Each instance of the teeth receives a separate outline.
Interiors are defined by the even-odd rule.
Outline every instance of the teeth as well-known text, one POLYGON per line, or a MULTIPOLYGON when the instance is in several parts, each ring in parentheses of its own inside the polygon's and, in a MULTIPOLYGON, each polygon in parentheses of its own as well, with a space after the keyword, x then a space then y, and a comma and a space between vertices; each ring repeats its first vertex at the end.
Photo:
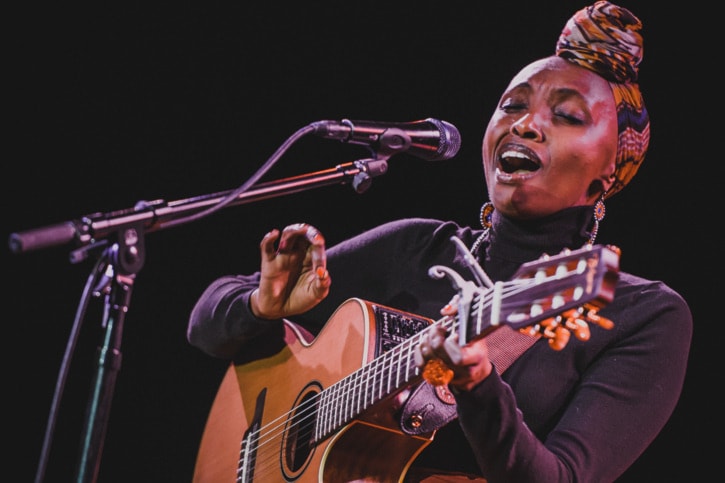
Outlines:
POLYGON ((526 160, 530 159, 529 157, 522 153, 517 151, 507 151, 503 153, 502 152, 501 158, 505 159, 506 158, 515 158, 526 159, 526 160))
POLYGON ((502 152, 499 159, 501 171, 516 176, 528 175, 537 171, 540 166, 531 156, 524 152, 514 149, 509 149, 502 152))

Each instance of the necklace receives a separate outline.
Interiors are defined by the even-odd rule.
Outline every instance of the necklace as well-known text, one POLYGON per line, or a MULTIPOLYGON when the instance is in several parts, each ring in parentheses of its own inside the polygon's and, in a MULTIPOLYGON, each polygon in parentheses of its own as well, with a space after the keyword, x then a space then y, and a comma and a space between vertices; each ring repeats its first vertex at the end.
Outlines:
POLYGON ((478 257, 478 252, 482 243, 486 237, 488 233, 488 228, 486 228, 482 234, 475 240, 471 247, 471 253, 475 256, 473 257, 478 257))

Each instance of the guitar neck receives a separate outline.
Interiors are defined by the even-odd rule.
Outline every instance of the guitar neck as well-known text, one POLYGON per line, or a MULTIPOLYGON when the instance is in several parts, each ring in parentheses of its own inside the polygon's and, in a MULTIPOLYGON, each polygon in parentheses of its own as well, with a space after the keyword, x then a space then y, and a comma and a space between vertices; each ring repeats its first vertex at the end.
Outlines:
POLYGON ((430 330, 437 324, 443 324, 447 331, 456 331, 459 335, 459 343, 464 344, 505 325, 513 329, 520 329, 549 321, 550 331, 570 317, 583 319, 613 299, 619 266, 619 252, 613 248, 598 245, 585 247, 575 251, 566 250, 557 256, 547 256, 521 266, 512 280, 495 283, 493 287, 483 287, 465 281, 448 267, 434 266, 429 273, 436 277, 450 276, 459 292, 458 314, 454 317, 445 317, 436 321, 379 305, 371 304, 376 330, 376 357, 369 363, 321 392, 317 407, 319 415, 315 438, 319 441, 376 403, 402 390, 421 378, 421 369, 414 363, 414 352, 424 332, 430 330), (569 316, 561 314, 574 310, 569 316))
POLYGON ((413 352, 418 343, 423 332, 430 329, 435 324, 443 323, 443 319, 437 321, 388 307, 368 302, 370 311, 374 319, 375 331, 376 357, 370 362, 321 392, 317 406, 318 422, 315 432, 315 439, 319 441, 337 430, 343 425, 358 416, 370 407, 419 381, 421 377, 421 370, 415 365, 413 352))

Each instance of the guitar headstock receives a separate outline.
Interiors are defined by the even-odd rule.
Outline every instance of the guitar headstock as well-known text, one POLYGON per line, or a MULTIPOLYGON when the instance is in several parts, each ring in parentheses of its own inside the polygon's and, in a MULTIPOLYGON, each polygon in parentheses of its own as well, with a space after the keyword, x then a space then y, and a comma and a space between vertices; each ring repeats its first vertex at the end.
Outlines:
MULTIPOLYGON (((428 273, 435 278, 448 277, 458 292, 457 312, 454 324, 458 335, 459 344, 463 345, 476 338, 483 337, 500 326, 507 325, 512 328, 549 337, 553 348, 561 350, 565 345, 572 330, 578 338, 586 340, 588 336, 588 323, 594 323, 609 329, 613 324, 597 315, 598 310, 613 300, 616 283, 618 279, 620 250, 615 246, 586 245, 578 250, 565 250, 557 255, 545 255, 536 260, 523 264, 509 281, 494 283, 492 287, 482 287, 464 279, 456 272, 448 267, 437 265, 430 268, 428 273)), ((467 250, 467 260, 478 270, 482 270, 467 250)), ((458 243, 459 249, 466 250, 462 243, 458 243)))
POLYGON ((512 279, 500 288, 502 307, 498 322, 532 335, 541 335, 548 338, 550 346, 556 350, 561 350, 568 342, 572 331, 579 340, 589 340, 589 324, 593 323, 608 329, 614 326, 612 322, 598 315, 600 309, 613 300, 616 283, 618 279, 620 250, 615 246, 593 245, 574 250, 566 250, 555 256, 547 255, 521 266, 512 279))
MULTIPOLYGON (((510 281, 494 283, 492 287, 481 287, 469 281, 465 281, 459 274, 447 267, 441 266, 430 267, 429 274, 437 278, 448 277, 458 291, 458 304, 456 316, 442 319, 453 323, 450 328, 458 332, 458 343, 462 345, 477 338, 484 337, 493 330, 505 325, 534 337, 542 336, 548 339, 550 347, 555 350, 562 350, 569 342, 572 331, 579 340, 588 340, 590 336, 589 324, 593 323, 610 330, 614 325, 611 321, 598 315, 598 311, 613 299, 619 272, 620 249, 615 246, 587 245, 577 250, 565 250, 555 256, 545 255, 537 260, 523 264, 510 281)), ((454 374, 439 358, 427 360, 423 370, 424 379, 434 385, 446 385, 454 374)), ((474 270, 482 270, 462 243, 457 243, 474 270)))

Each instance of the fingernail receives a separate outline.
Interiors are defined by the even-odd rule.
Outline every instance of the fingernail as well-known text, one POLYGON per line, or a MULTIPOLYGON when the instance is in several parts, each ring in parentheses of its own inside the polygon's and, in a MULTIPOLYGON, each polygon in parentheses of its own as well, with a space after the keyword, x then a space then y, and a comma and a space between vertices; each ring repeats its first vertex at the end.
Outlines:
POLYGON ((317 277, 322 280, 323 280, 328 277, 327 276, 328 274, 325 268, 321 267, 318 267, 316 270, 317 277))

